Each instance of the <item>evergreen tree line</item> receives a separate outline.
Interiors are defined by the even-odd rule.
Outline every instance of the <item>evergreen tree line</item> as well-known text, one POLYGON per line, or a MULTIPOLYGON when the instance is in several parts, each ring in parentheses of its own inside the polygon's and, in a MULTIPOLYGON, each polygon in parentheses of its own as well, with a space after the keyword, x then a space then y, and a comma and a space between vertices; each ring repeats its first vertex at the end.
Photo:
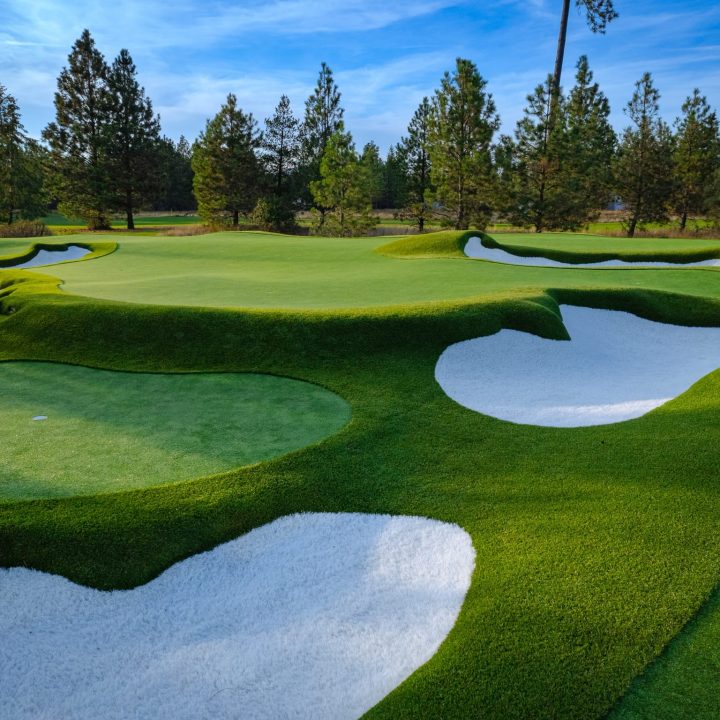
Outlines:
POLYGON ((310 210, 314 233, 343 236, 364 233, 377 223, 372 209, 391 208, 422 231, 430 221, 459 229, 484 228, 494 218, 539 231, 580 229, 613 200, 625 206, 628 236, 645 224, 677 217, 681 231, 693 216, 720 217, 720 134, 717 115, 697 88, 687 99, 672 128, 660 118, 658 92, 647 72, 636 84, 625 111, 629 124, 618 137, 609 122, 610 107, 583 56, 576 65, 575 85, 566 95, 551 75, 528 96, 525 110, 512 135, 496 135, 501 122, 487 84, 471 61, 459 58, 453 71, 445 73, 433 97, 421 100, 404 135, 382 159, 378 146, 371 141, 359 151, 345 125, 340 93, 330 68, 323 62, 314 91, 306 101, 302 119, 295 115, 285 95, 261 129, 252 114, 241 109, 232 93, 191 146, 183 137, 177 144, 161 135, 160 120, 137 80, 135 65, 126 49, 108 66, 87 29, 74 45, 55 94, 56 119, 43 131, 44 147, 25 136, 14 99, 0 85, 0 221, 39 216, 53 197, 66 215, 85 218, 90 228, 106 228, 111 213, 123 213, 131 229, 136 208, 196 210, 209 225, 237 227, 242 220, 270 230, 293 230, 299 210, 310 210))

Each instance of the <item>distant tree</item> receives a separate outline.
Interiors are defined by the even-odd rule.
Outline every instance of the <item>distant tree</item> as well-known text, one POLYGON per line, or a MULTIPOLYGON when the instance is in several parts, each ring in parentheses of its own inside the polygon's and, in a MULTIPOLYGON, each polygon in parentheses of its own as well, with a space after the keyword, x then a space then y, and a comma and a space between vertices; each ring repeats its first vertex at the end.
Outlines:
POLYGON ((563 227, 566 223, 568 199, 565 194, 566 186, 562 173, 563 160, 566 155, 566 113, 562 94, 553 101, 552 79, 549 75, 545 83, 537 86, 533 94, 527 96, 528 104, 524 111, 524 116, 517 124, 513 138, 504 135, 495 151, 500 178, 499 183, 503 214, 514 224, 526 227, 532 225, 538 234, 549 228, 563 227), (556 120, 552 120, 553 106, 558 110, 556 120))
POLYGON ((265 119, 265 130, 262 144, 263 156, 270 179, 272 189, 276 195, 287 195, 289 191, 289 181, 298 164, 300 156, 300 121, 293 115, 288 96, 283 95, 276 108, 273 117, 265 119))
POLYGON ((249 214, 254 208, 259 195, 260 168, 256 152, 262 141, 252 114, 247 114, 237 107, 236 95, 229 94, 225 103, 215 117, 207 122, 205 130, 201 133, 194 146, 192 165, 194 173, 194 189, 200 216, 207 222, 213 224, 231 224, 236 228, 239 223, 239 216, 249 214))
POLYGON ((390 146, 383 166, 382 193, 380 207, 398 209, 405 207, 407 200, 407 181, 408 171, 405 156, 399 146, 390 146))
POLYGON ((145 90, 138 84, 136 68, 128 51, 123 48, 108 72, 108 87, 110 103, 110 117, 106 128, 107 152, 110 172, 109 177, 114 197, 114 207, 124 210, 128 230, 134 229, 134 212, 139 202, 150 202, 161 193, 163 180, 159 160, 160 126, 159 118, 154 115, 151 100, 145 96, 145 90))
POLYGON ((720 168, 718 168, 715 173, 705 193, 705 206, 707 215, 716 227, 720 226, 720 168))
POLYGON ((371 212, 371 187, 366 168, 358 156, 350 133, 344 131, 342 125, 328 140, 320 165, 320 179, 311 183, 311 191, 316 204, 324 209, 323 214, 313 207, 313 231, 318 234, 342 237, 361 234, 374 226, 376 221, 371 212))
POLYGON ((153 209, 160 210, 193 211, 198 208, 193 192, 192 149, 186 138, 181 135, 177 143, 166 137, 161 138, 158 144, 158 165, 162 181, 161 193, 152 204, 153 209))
POLYGON ((109 228, 108 213, 113 203, 109 164, 107 155, 106 130, 112 116, 108 88, 108 67, 102 54, 98 51, 88 30, 84 30, 80 38, 76 41, 68 58, 68 67, 63 68, 57 82, 58 89, 54 99, 56 119, 45 128, 42 135, 50 147, 53 193, 60 201, 60 209, 65 215, 85 218, 90 229, 105 229, 109 228))
POLYGON ((370 141, 364 147, 361 156, 361 161, 366 169, 371 195, 371 200, 373 208, 378 208, 381 203, 383 193, 384 175, 384 164, 380 154, 379 147, 374 142, 370 141))
POLYGON ((425 225, 432 214, 432 204, 430 197, 432 192, 430 148, 429 143, 430 121, 432 106, 428 98, 424 97, 409 123, 407 137, 402 138, 399 147, 399 155, 402 159, 407 169, 407 191, 405 201, 402 205, 401 217, 413 220, 421 233, 424 229, 425 225))
POLYGON ((612 196, 612 165, 617 139, 609 120, 610 108, 608 101, 595 82, 586 56, 582 56, 577 63, 576 83, 570 94, 565 107, 566 136, 563 145, 564 156, 560 168, 560 181, 565 197, 566 216, 561 225, 568 229, 576 229, 597 217, 601 209, 607 206, 612 196))
POLYGON ((306 100, 304 120, 301 127, 301 165, 299 175, 299 185, 303 189, 302 200, 307 203, 312 202, 309 185, 320 177, 320 162, 329 138, 342 127, 344 111, 340 104, 341 94, 334 80, 332 70, 323 61, 314 91, 306 100))
MULTIPOLYGON (((585 10, 587 23, 593 33, 599 33, 604 34, 608 24, 619 16, 615 10, 613 0, 575 0, 576 6, 585 10)), ((552 78, 551 94, 554 99, 560 96, 561 79, 565 48, 569 15, 571 0, 563 0, 554 72, 552 78)))
POLYGON ((293 183, 300 159, 300 124, 298 119, 293 115, 288 97, 283 94, 272 117, 266 119, 262 145, 262 157, 265 167, 268 189, 267 197, 261 198, 256 206, 252 221, 264 228, 272 230, 285 230, 294 226, 295 218, 293 183))
POLYGON ((305 106, 305 116, 302 128, 304 153, 306 159, 318 159, 322 157, 325 147, 331 136, 340 130, 343 120, 344 110, 340 105, 341 94, 334 80, 332 71, 325 62, 322 62, 316 86, 312 94, 307 100, 305 106))
POLYGON ((675 121, 676 141, 673 156, 674 191, 673 196, 673 208, 680 218, 680 229, 684 231, 689 214, 702 214, 708 211, 708 188, 712 186, 717 172, 720 167, 720 135, 717 116, 699 90, 695 89, 692 96, 688 97, 682 107, 682 116, 675 121))
POLYGON ((12 223, 16 215, 24 219, 33 219, 43 215, 47 207, 47 200, 43 187, 43 166, 44 152, 40 146, 25 135, 18 107, 14 97, 8 93, 6 88, 0 83, 0 222, 12 223))
POLYGON ((458 57, 454 74, 446 72, 434 97, 428 125, 428 146, 431 163, 431 179, 435 187, 435 198, 439 206, 439 211, 446 221, 457 229, 466 229, 470 223, 480 226, 485 225, 491 213, 493 198, 493 170, 491 156, 491 145, 494 132, 499 126, 499 120, 492 97, 485 89, 487 84, 471 61, 458 57))
POLYGON ((614 169, 617 192, 629 214, 626 224, 628 237, 633 237, 638 226, 648 222, 661 222, 667 220, 667 205, 672 187, 672 138, 669 127, 661 120, 659 112, 659 93, 653 84, 650 73, 645 73, 635 86, 635 91, 625 110, 632 123, 622 134, 614 169))

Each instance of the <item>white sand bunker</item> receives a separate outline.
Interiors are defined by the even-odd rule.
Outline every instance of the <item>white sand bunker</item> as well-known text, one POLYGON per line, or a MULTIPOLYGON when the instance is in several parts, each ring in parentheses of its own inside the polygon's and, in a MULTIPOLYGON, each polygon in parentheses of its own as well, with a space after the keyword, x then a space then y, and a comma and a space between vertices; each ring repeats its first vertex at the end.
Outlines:
POLYGON ((576 268, 631 267, 661 267, 678 268, 706 266, 711 267, 720 267, 720 259, 713 259, 701 261, 681 263, 642 261, 635 262, 625 261, 617 259, 577 264, 558 261, 539 256, 526 257, 515 255, 498 248, 490 248, 483 245, 479 237, 471 237, 466 244, 464 251, 465 255, 471 258, 480 259, 509 264, 528 266, 576 268))
POLYGON ((356 718, 368 710, 433 655, 455 622, 470 582, 475 555, 469 536, 458 526, 422 518, 351 514, 304 514, 285 517, 213 550, 178 563, 149 584, 130 591, 101 592, 76 585, 63 578, 21 568, 0 571, 0 664, 3 676, 0 691, 3 718, 186 720, 234 718, 356 718))
POLYGON ((80 259, 91 253, 90 249, 76 245, 70 245, 66 248, 48 249, 41 249, 30 259, 20 264, 9 266, 5 266, 1 269, 24 269, 37 267, 54 264, 61 262, 80 259))
POLYGON ((503 420, 543 426, 570 427, 606 424, 639 417, 678 396, 703 376, 720 367, 720 328, 684 327, 653 322, 622 312, 563 306, 561 314, 572 341, 547 340, 528 333, 511 330, 451 345, 440 357, 435 370, 436 380, 449 397, 465 407, 503 420))

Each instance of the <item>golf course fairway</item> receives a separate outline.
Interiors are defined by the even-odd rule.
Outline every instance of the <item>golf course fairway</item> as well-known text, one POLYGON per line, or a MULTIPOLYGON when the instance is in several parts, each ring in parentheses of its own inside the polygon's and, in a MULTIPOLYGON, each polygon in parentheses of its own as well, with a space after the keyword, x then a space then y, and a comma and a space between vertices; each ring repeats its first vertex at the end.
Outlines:
MULTIPOLYGON (((470 585, 455 624, 434 655, 373 707, 365 718, 491 718, 496 720, 620 718, 624 720, 716 720, 720 713, 720 682, 708 669, 719 663, 717 592, 720 574, 720 369, 711 369, 675 399, 636 419, 589 427, 545 427, 507 422, 463 407, 445 395, 434 376, 439 357, 453 344, 514 330, 550 341, 568 341, 560 306, 614 310, 657 323, 695 328, 720 328, 720 270, 715 268, 585 269, 511 266, 464 257, 463 248, 475 230, 393 238, 301 238, 258 233, 224 233, 183 238, 106 235, 82 236, 96 253, 86 259, 30 271, 0 270, 0 360, 22 365, 29 360, 97 375, 272 375, 308 383, 329 392, 344 414, 311 444, 252 465, 234 461, 224 471, 191 469, 192 479, 115 492, 0 502, 0 565, 44 571, 98 590, 143 588, 177 563, 295 513, 357 513, 428 518, 459 527, 470 536, 476 556, 470 585)), ((583 236, 502 236, 503 243, 546 243, 555 252, 621 257, 650 256, 649 241, 623 241, 583 236)), ((662 243, 663 260, 712 255, 720 244, 670 239, 662 243)), ((31 405, 22 412, 49 416, 47 421, 28 421, 33 432, 45 426, 60 408, 31 405)), ((112 433, 96 425, 95 448, 112 433)), ((60 454, 49 450, 46 465, 60 464, 60 454)), ((226 433, 218 414, 213 431, 226 433)), ((108 426, 132 432, 117 419, 108 426)), ((102 398, 99 383, 86 391, 102 398)))

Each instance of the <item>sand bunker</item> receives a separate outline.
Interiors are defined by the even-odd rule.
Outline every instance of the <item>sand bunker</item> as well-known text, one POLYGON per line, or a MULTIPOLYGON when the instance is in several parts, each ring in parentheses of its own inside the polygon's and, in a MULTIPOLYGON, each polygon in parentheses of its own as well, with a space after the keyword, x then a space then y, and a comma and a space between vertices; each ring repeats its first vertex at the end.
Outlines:
POLYGON ((615 259, 588 263, 570 263, 553 260, 541 256, 525 257, 515 255, 498 248, 489 248, 484 246, 479 237, 471 237, 466 244, 464 251, 468 257, 515 265, 546 267, 581 268, 628 267, 665 267, 674 268, 697 267, 703 266, 708 267, 720 267, 720 259, 713 259, 701 261, 682 263, 678 263, 643 261, 633 262, 615 259))
POLYGON ((80 259, 91 253, 90 249, 76 245, 71 245, 66 248, 48 249, 41 249, 31 259, 16 265, 6 266, 0 269, 25 269, 54 264, 61 262, 80 259))
POLYGON ((155 720, 250 718, 356 718, 369 709, 433 655, 454 624, 468 588, 474 564, 474 551, 469 536, 457 526, 421 518, 352 514, 305 514, 285 517, 211 551, 178 563, 149 584, 130 591, 101 592, 73 584, 64 578, 22 568, 0 570, 0 661, 3 671, 0 698, 4 717, 85 719, 148 718, 155 720))
POLYGON ((563 306, 561 314, 572 341, 547 340, 524 332, 503 330, 494 335, 454 344, 445 350, 438 360, 435 371, 436 379, 448 396, 463 406, 493 417, 518 423, 559 427, 570 427, 606 424, 639 417, 678 396, 703 376, 720 367, 720 328, 684 327, 653 322, 623 312, 563 306))

